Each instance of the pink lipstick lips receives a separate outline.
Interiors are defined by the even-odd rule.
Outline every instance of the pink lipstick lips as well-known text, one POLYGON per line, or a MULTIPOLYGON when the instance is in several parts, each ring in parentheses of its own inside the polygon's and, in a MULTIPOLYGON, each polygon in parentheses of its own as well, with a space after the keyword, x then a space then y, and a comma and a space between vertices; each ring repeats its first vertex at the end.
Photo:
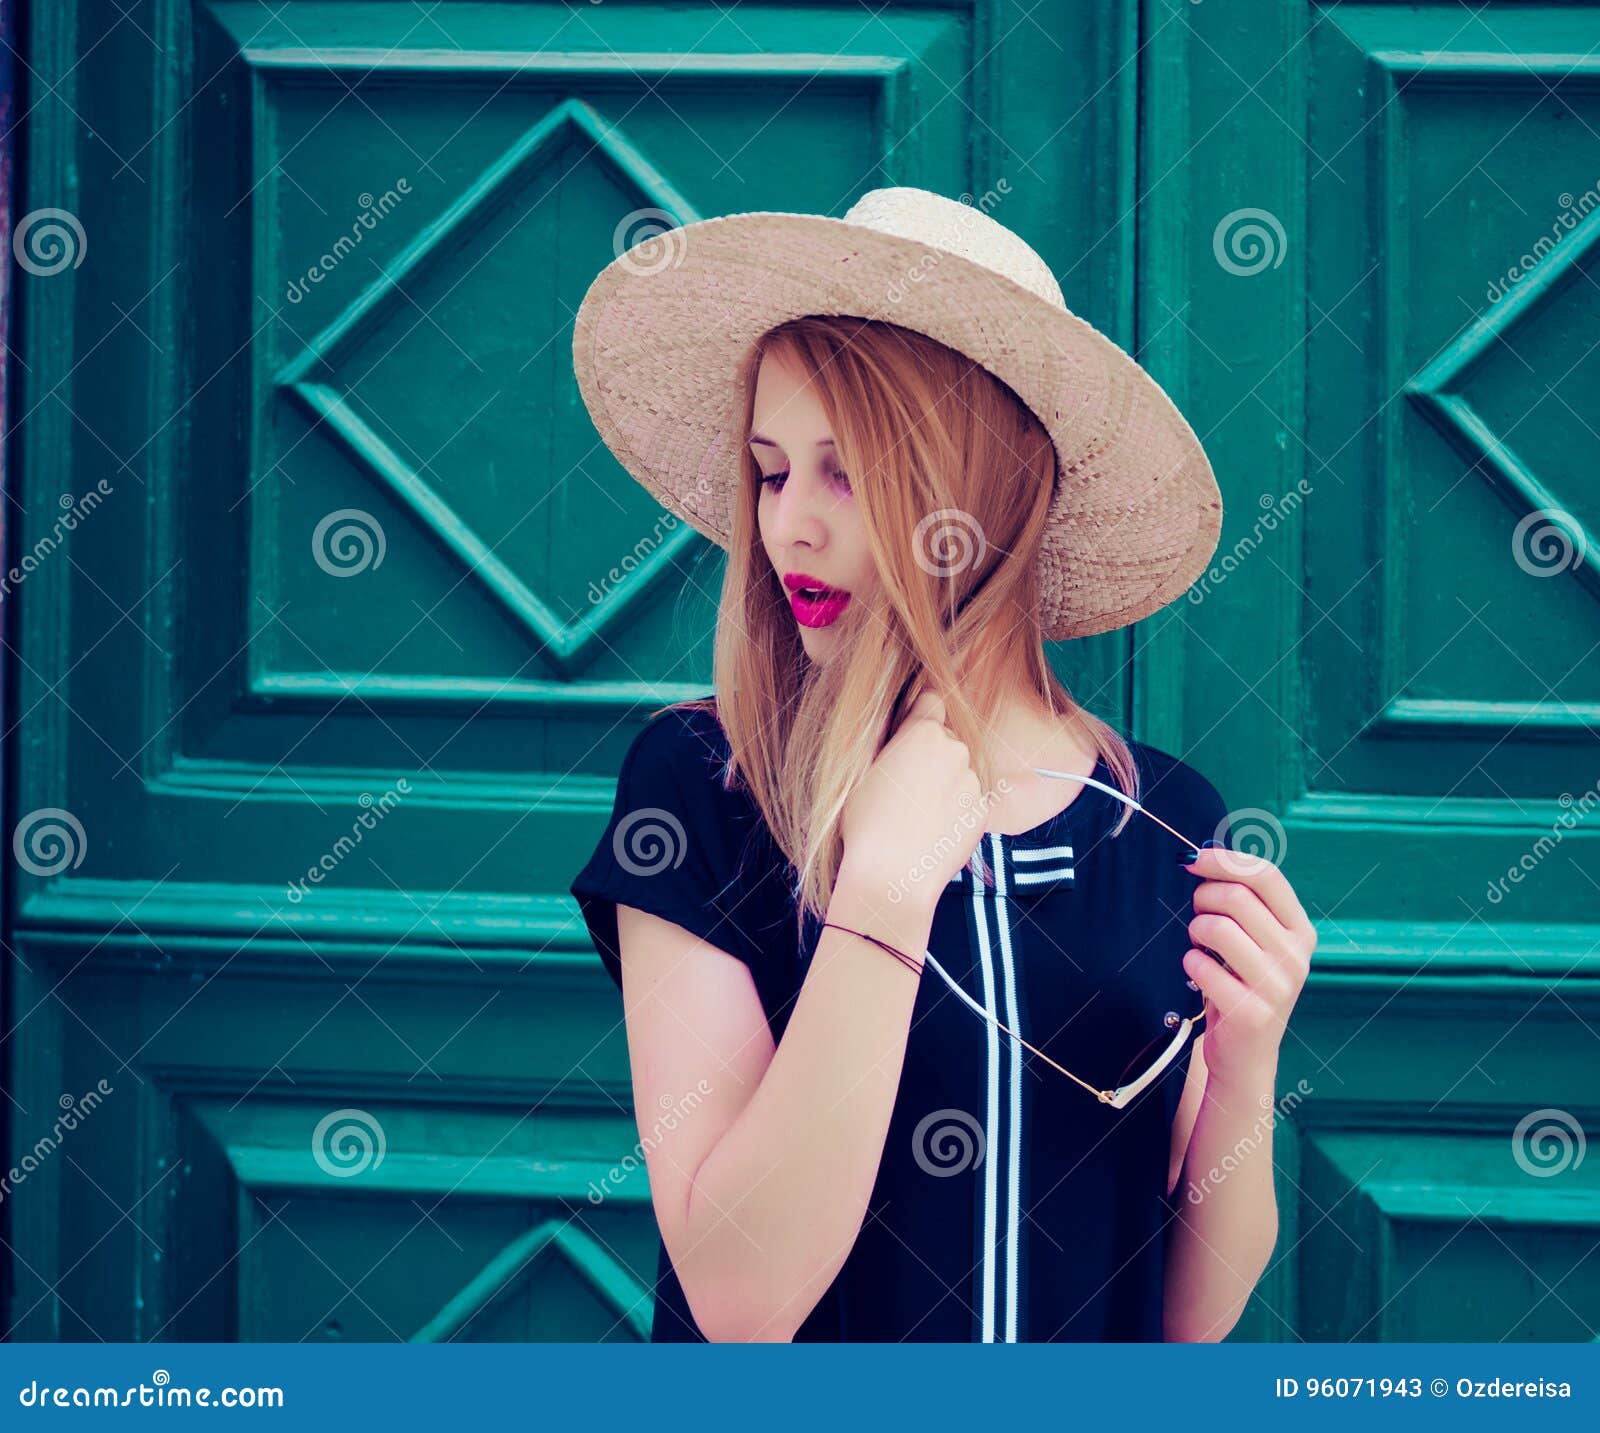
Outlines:
POLYGON ((821 628, 830 625, 843 613, 851 598, 851 594, 845 590, 830 588, 807 573, 785 573, 781 580, 788 591, 791 608, 796 619, 801 625, 812 628, 821 628))

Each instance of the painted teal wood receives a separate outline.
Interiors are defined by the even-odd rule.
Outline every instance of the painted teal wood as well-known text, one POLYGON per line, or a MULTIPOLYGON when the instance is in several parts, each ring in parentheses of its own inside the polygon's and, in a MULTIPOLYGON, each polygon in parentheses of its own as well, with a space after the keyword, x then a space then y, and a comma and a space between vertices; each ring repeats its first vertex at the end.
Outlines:
POLYGON ((1321 946, 1279 1065, 1279 1237, 1276 1258, 1235 1338, 1591 1340, 1600 1326, 1600 1295, 1580 1262, 1596 1222, 1594 1161, 1578 1158, 1599 1114, 1594 1047, 1600 748, 1596 710, 1593 451, 1596 158, 1592 4, 1548 10, 1494 4, 1470 20, 1454 8, 1386 4, 1262 7, 1244 27, 1234 11, 1155 0, 1146 10, 1140 330, 1182 390, 1220 474, 1227 513, 1215 568, 1148 638, 1151 651, 1184 650, 1149 700, 1150 726, 1182 742, 1320 916, 1321 946), (1537 510, 1562 509, 1569 553, 1586 544, 1586 563, 1539 553, 1537 510))
MULTIPOLYGON (((29 672, 17 701, 21 809, 68 809, 86 832, 82 863, 20 878, 8 935, 18 1004, 12 1154, 29 1148, 60 1097, 107 1081, 112 1091, 9 1201, 17 1280, 6 1323, 21 1338, 634 1338, 647 1332, 655 1247, 618 1010, 564 890, 609 812, 617 762, 646 711, 707 688, 720 554, 651 505, 598 443, 570 376, 570 314, 630 220, 788 206, 840 213, 871 184, 905 181, 1002 200, 1009 219, 1055 256, 1075 305, 1126 333, 1131 311, 1135 22, 1062 4, 706 12, 451 4, 423 23, 391 6, 154 1, 106 30, 90 5, 35 7, 26 44, 40 84, 26 139, 29 206, 68 209, 89 236, 85 263, 29 282, 19 343, 26 547, 50 524, 58 496, 108 481, 107 505, 29 578, 17 637, 29 672)), ((1058 654, 1124 720, 1126 633, 1058 654)))
POLYGON ((788 8, 440 6, 152 0, 112 27, 84 3, 31 7, 24 204, 71 212, 87 237, 82 264, 18 277, 19 553, 47 538, 66 497, 110 492, 16 591, 15 811, 70 811, 82 862, 14 873, 10 1158, 16 1162, 103 1081, 110 1087, 8 1195, 12 1335, 40 1339, 642 1338, 656 1251, 618 1009, 564 890, 606 820, 617 762, 645 712, 707 688, 720 556, 626 481, 589 426, 569 370, 571 312, 629 224, 765 207, 841 212, 867 186, 903 181, 982 198, 1051 259, 1071 305, 1143 356, 1212 451, 1227 505, 1216 573, 1140 629, 1057 648, 1051 657, 1093 709, 1195 762, 1270 840, 1323 929, 1316 970, 1280 1062, 1278 1256, 1234 1338, 1593 1338, 1600 1292, 1577 1256, 1593 1237, 1600 1164, 1532 1175, 1514 1157, 1518 1121, 1548 1106, 1596 1129, 1596 826, 1583 797, 1598 782, 1593 563, 1540 578, 1516 565, 1510 534, 1529 508, 1560 505, 1593 535, 1593 212, 1563 227, 1556 199, 1596 183, 1593 8, 1264 7, 1246 27, 1225 6, 990 3, 788 8), (1551 227, 1560 237, 1493 302, 1483 293, 1551 227), (1234 242, 1241 222, 1269 237, 1265 264, 1234 242))

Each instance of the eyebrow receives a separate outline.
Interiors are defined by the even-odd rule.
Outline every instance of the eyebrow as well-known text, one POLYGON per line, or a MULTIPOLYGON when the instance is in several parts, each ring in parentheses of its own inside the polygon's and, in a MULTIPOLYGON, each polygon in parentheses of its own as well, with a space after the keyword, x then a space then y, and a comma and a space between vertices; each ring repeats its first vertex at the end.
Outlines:
MULTIPOLYGON (((757 434, 751 434, 747 441, 751 443, 775 447, 781 446, 774 441, 757 434)), ((835 446, 834 440, 830 438, 818 440, 815 446, 835 446)))

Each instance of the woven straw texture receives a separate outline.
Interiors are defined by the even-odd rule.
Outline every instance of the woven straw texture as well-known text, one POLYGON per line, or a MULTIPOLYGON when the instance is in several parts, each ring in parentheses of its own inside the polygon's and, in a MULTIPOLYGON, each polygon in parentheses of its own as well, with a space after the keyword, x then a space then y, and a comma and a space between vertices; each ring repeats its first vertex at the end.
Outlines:
POLYGON ((919 188, 869 190, 842 218, 760 211, 698 221, 646 240, 612 261, 592 282, 574 319, 574 368, 581 395, 602 438, 624 468, 669 511, 726 548, 734 485, 741 480, 739 362, 759 335, 790 318, 825 312, 888 321, 923 333, 985 366, 1027 402, 1055 441, 1062 476, 1038 559, 1043 633, 1055 640, 1113 630, 1143 618, 1180 596, 1203 571, 1217 545, 1222 516, 1221 492, 1199 441, 1163 388, 1114 342, 1068 310, 1049 266, 1022 239, 982 211, 919 188))

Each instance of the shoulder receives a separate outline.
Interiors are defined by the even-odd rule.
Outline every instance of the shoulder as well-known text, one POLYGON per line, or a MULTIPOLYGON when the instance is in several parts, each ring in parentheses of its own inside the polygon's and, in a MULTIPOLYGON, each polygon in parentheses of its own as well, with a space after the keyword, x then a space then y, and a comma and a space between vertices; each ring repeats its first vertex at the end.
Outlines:
POLYGON ((703 763, 719 765, 727 760, 728 744, 714 711, 705 706, 684 704, 671 706, 659 711, 646 721, 635 736, 629 751, 630 760, 646 760, 691 770, 703 763))
POLYGON ((732 750, 714 710, 702 705, 668 707, 652 716, 635 735, 623 762, 618 784, 632 805, 658 805, 700 825, 745 826, 756 813, 756 805, 743 784, 728 782, 732 750))
POLYGON ((656 713, 636 733, 624 759, 623 772, 630 776, 655 782, 664 781, 685 793, 710 798, 711 792, 722 790, 731 754, 727 738, 714 712, 703 706, 672 706, 656 713))
POLYGON ((1224 839, 1223 827, 1228 813, 1227 803, 1213 782, 1196 767, 1166 751, 1149 743, 1127 739, 1139 772, 1138 799, 1145 808, 1197 840, 1224 839))

